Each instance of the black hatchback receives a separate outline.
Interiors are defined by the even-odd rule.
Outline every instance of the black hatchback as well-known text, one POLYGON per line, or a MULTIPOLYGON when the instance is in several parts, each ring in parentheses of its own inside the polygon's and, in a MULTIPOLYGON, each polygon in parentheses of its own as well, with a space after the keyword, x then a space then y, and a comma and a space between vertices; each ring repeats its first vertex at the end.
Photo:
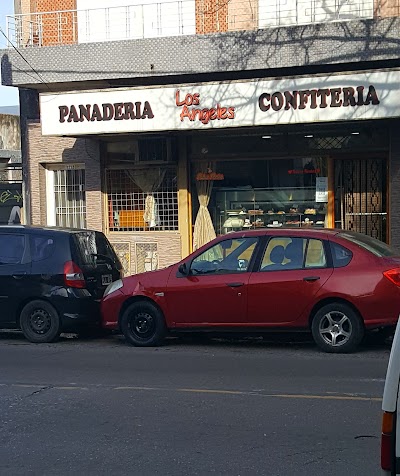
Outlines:
POLYGON ((84 329, 95 328, 100 319, 99 304, 107 286, 122 276, 122 265, 106 237, 102 232, 88 230, 18 226, 0 226, 0 329, 21 329, 26 338, 32 342, 42 343, 56 340, 61 332, 70 331, 78 332, 84 329))

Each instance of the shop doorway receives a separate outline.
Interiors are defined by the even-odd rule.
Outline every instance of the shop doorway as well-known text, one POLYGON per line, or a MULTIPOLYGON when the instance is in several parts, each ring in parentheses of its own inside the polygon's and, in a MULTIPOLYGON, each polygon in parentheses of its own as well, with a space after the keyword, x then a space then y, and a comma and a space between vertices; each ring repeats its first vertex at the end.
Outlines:
POLYGON ((345 159, 335 160, 335 227, 362 233, 378 239, 387 243, 387 209, 386 176, 387 165, 385 159, 374 158, 376 159, 345 159))

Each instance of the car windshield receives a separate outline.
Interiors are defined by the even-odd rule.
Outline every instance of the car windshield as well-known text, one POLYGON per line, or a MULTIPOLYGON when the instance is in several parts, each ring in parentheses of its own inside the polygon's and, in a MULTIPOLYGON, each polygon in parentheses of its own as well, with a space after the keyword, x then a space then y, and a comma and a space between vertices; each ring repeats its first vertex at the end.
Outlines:
POLYGON ((385 243, 369 236, 359 233, 348 233, 344 232, 339 234, 339 237, 343 238, 356 244, 370 252, 379 257, 383 257, 398 256, 399 252, 385 243))

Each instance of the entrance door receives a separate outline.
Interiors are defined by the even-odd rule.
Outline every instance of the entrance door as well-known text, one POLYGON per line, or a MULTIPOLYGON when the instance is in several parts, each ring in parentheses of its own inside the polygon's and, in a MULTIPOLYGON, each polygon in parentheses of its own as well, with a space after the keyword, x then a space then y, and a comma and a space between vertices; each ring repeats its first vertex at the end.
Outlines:
POLYGON ((387 215, 386 192, 386 159, 342 159, 335 161, 335 227, 362 233, 387 242, 387 215))

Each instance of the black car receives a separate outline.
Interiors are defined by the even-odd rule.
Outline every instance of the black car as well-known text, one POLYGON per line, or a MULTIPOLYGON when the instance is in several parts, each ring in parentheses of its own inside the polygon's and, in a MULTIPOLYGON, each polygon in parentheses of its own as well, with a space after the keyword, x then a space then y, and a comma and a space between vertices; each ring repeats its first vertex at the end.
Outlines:
POLYGON ((98 324, 100 319, 99 304, 106 288, 110 283, 120 278, 122 274, 122 266, 111 245, 102 232, 88 230, 34 227, 26 226, 0 226, 0 329, 21 329, 26 338, 32 342, 51 342, 57 339, 61 332, 82 330, 98 324))

